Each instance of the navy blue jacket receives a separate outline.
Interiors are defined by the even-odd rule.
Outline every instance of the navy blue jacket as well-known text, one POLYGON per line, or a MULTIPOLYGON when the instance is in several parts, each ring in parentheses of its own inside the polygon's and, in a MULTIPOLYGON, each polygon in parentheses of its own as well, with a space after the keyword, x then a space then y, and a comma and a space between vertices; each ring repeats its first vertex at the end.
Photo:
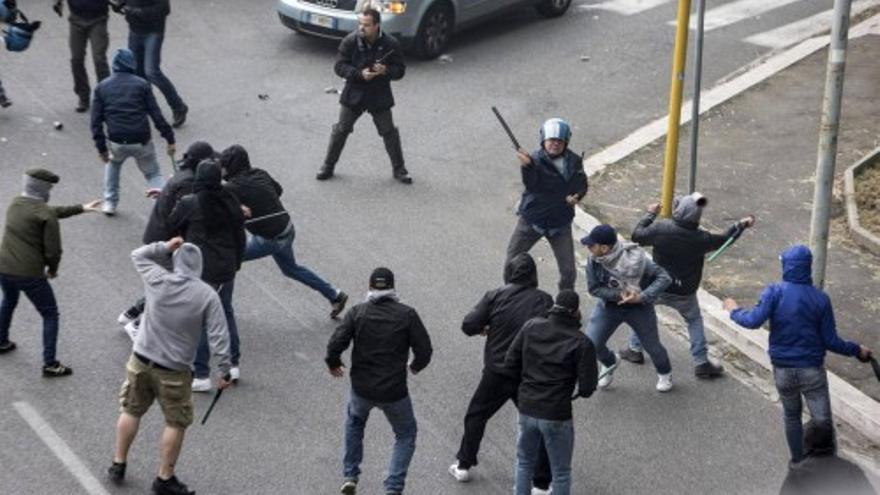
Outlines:
POLYGON ((842 340, 838 337, 831 302, 827 294, 812 286, 811 273, 812 255, 807 247, 798 244, 782 253, 783 281, 766 287, 761 294, 758 304, 750 310, 740 308, 731 312, 731 318, 741 326, 753 329, 760 327, 765 321, 770 320, 769 355, 774 366, 791 368, 818 367, 823 365, 826 350, 847 356, 857 356, 860 349, 858 344, 842 340))
POLYGON ((96 19, 108 16, 109 10, 109 0, 68 0, 68 3, 71 13, 76 16, 83 19, 96 19))
POLYGON ((125 17, 131 31, 138 34, 160 33, 164 33, 166 17, 170 14, 170 0, 126 0, 125 5, 125 17))
POLYGON ((175 142, 173 130, 163 116, 152 92, 151 85, 145 80, 135 75, 134 59, 129 57, 131 53, 126 50, 118 52, 113 61, 113 75, 99 83, 94 92, 91 117, 91 125, 94 142, 99 152, 107 152, 106 140, 121 144, 147 143, 152 138, 148 119, 151 119, 163 138, 171 145, 175 142), (105 123, 107 130, 106 138, 104 129, 105 123))
POLYGON ((566 148, 563 156, 565 160, 564 173, 560 174, 545 150, 541 149, 531 154, 532 164, 521 168, 522 180, 525 187, 519 206, 518 213, 531 225, 545 231, 567 228, 574 218, 574 207, 565 202, 568 196, 575 194, 581 199, 587 194, 588 184, 581 157, 566 148))

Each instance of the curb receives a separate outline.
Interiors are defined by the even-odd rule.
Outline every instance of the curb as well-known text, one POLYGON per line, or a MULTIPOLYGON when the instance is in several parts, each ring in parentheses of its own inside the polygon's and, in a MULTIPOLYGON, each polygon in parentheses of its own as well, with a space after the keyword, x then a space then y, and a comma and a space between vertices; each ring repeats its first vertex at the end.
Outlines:
POLYGON ((861 226, 859 218, 855 189, 854 178, 858 170, 880 158, 880 146, 858 162, 847 169, 844 174, 844 192, 847 215, 847 221, 850 233, 856 243, 880 257, 880 237, 861 226))

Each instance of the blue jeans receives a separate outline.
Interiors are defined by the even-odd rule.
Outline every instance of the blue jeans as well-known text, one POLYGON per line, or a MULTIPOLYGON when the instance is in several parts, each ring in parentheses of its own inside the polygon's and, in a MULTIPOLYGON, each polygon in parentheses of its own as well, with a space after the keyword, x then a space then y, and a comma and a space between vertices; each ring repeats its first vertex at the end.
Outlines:
POLYGON ((160 172, 160 167, 156 155, 155 148, 152 141, 145 144, 121 144, 109 142, 110 160, 105 166, 104 189, 104 201, 114 206, 118 205, 119 197, 120 170, 122 165, 128 158, 133 157, 146 180, 150 188, 161 189, 164 185, 164 180, 160 172))
MULTIPOLYGON (((234 312, 232 305, 232 299, 234 288, 234 280, 221 285, 217 288, 226 318, 229 334, 231 360, 233 367, 239 364, 240 356, 239 337, 234 312)), ((203 328, 194 363, 194 376, 197 378, 208 378, 210 374, 210 352, 207 335, 207 330, 203 328)))
POLYGON ((595 306, 591 315, 586 332, 596 348, 598 360, 606 366, 614 365, 615 359, 614 354, 607 348, 606 343, 621 324, 626 323, 636 332, 645 350, 649 355, 658 374, 667 374, 671 372, 671 366, 667 351, 660 341, 655 310, 652 304, 644 304, 633 307, 618 307, 614 304, 599 300, 595 306), (605 305, 615 305, 611 309, 605 305))
POLYGON ((284 275, 305 285, 319 292, 330 302, 335 302, 339 291, 307 267, 297 264, 293 249, 293 245, 295 237, 295 229, 291 222, 283 234, 273 239, 268 239, 249 233, 243 261, 253 260, 271 255, 284 275))
POLYGON ((363 459, 363 438, 365 428, 371 409, 378 408, 384 413, 391 426, 395 436, 395 442, 384 485, 385 492, 403 492, 408 468, 415 451, 417 432, 417 425, 411 401, 409 396, 392 403, 379 403, 360 397, 352 389, 347 409, 347 416, 345 426, 345 450, 343 462, 343 475, 346 480, 357 481, 361 472, 359 467, 363 459))
POLYGON ((804 459, 802 412, 803 406, 801 395, 805 399, 813 421, 830 429, 833 427, 829 392, 825 367, 795 368, 782 368, 774 366, 774 379, 783 409, 783 413, 786 438, 789 446, 792 462, 799 462, 804 459))
POLYGON ((571 484, 571 465, 574 442, 574 430, 572 420, 558 421, 539 419, 520 413, 517 446, 517 458, 514 495, 530 495, 532 487, 532 478, 542 439, 545 445, 550 464, 552 475, 552 494, 557 495, 569 495, 571 484))
POLYGON ((158 87, 163 94, 168 104, 173 111, 181 111, 186 107, 173 84, 160 69, 162 44, 164 40, 164 32, 142 34, 130 32, 128 40, 129 48, 133 53, 137 64, 136 70, 137 74, 146 79, 152 84, 158 87))
MULTIPOLYGON (((656 305, 664 305, 677 311, 686 322, 689 336, 690 350, 695 366, 708 362, 707 352, 708 353, 703 320, 698 300, 696 293, 688 295, 683 295, 664 293, 656 300, 656 305)), ((631 332, 629 346, 632 350, 641 351, 642 347, 637 333, 631 332)))
POLYGON ((9 341, 9 331, 14 311, 18 303, 21 291, 29 299, 43 319, 43 354, 44 364, 49 365, 56 363, 56 349, 59 326, 59 313, 54 293, 47 279, 40 277, 34 278, 0 274, 0 288, 2 288, 3 298, 0 307, 0 344, 9 341))

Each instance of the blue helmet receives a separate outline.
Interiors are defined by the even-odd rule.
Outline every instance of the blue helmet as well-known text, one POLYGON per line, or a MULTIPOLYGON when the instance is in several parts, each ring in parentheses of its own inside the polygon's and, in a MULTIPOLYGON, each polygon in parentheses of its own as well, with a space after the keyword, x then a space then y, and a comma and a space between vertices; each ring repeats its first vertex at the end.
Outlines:
POLYGON ((551 118, 544 123, 541 129, 540 134, 542 143, 548 139, 559 139, 567 143, 570 141, 571 135, 571 127, 566 121, 560 118, 551 118))
POLYGON ((34 22, 29 24, 25 23, 16 23, 9 26, 2 31, 3 36, 7 50, 13 52, 21 52, 28 48, 33 36, 34 31, 38 30, 40 22, 34 22))

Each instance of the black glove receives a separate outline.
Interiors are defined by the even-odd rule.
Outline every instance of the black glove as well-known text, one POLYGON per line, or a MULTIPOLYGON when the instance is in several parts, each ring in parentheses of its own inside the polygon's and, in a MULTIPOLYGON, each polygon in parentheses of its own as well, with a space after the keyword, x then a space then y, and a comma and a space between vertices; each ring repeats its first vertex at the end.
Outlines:
POLYGON ((63 15, 63 5, 61 0, 57 0, 53 5, 52 10, 60 17, 64 16, 63 15))

